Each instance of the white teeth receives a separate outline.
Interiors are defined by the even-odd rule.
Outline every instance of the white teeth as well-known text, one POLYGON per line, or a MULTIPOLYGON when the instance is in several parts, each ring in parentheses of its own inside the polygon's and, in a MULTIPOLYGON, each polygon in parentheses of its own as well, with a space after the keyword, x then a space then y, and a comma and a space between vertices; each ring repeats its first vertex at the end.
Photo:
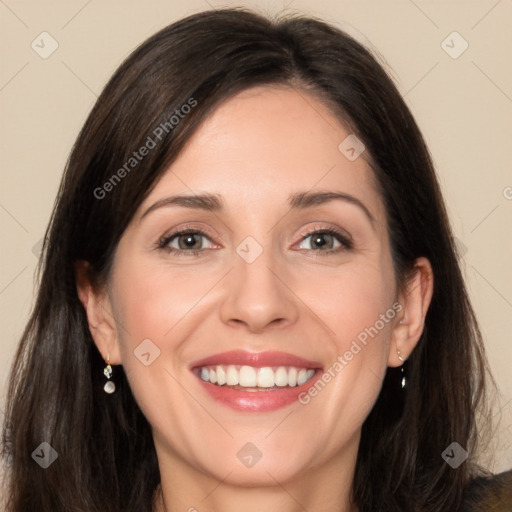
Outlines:
POLYGON ((303 384, 307 381, 307 371, 306 369, 302 369, 298 372, 297 381, 297 385, 299 386, 303 384))
POLYGON ((266 388, 273 387, 275 383, 274 373, 271 367, 264 367, 260 368, 257 374, 257 386, 266 388))
POLYGON ((227 367, 226 378, 226 384, 231 386, 234 385, 238 385, 239 383, 239 373, 235 367, 231 365, 227 367))
POLYGON ((293 367, 292 366, 289 370, 288 375, 288 385, 292 387, 294 387, 297 383, 296 378, 297 380, 297 369, 293 367))
POLYGON ((257 378, 256 371, 253 367, 247 366, 241 366, 239 373, 239 385, 245 387, 255 387, 257 384, 257 378))
POLYGON ((200 378, 204 381, 221 386, 225 384, 229 386, 238 386, 250 388, 254 387, 265 388, 271 388, 275 386, 282 387, 288 386, 293 387, 302 385, 313 377, 315 370, 311 369, 279 366, 281 367, 265 367, 257 368, 249 366, 220 365, 209 367, 202 367, 199 372, 200 378))
POLYGON ((218 385, 222 385, 226 383, 226 373, 222 367, 223 366, 217 366, 216 370, 217 378, 217 383, 218 385))
POLYGON ((288 384, 288 373, 286 368, 281 366, 276 370, 275 375, 275 385, 280 387, 289 385, 288 384))

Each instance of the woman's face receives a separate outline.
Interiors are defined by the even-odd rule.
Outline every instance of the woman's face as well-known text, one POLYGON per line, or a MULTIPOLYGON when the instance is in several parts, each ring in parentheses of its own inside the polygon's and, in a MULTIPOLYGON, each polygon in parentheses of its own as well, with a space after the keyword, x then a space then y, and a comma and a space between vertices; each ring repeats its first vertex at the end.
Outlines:
POLYGON ((400 311, 382 200, 374 186, 372 170, 349 133, 323 103, 302 91, 281 87, 257 87, 239 94, 224 103, 205 121, 135 214, 117 247, 109 289, 110 308, 116 321, 112 363, 122 363, 137 401, 152 427, 161 469, 202 473, 228 483, 253 485, 278 482, 313 474, 313 470, 355 460, 361 426, 377 398, 393 344, 392 336, 400 311))

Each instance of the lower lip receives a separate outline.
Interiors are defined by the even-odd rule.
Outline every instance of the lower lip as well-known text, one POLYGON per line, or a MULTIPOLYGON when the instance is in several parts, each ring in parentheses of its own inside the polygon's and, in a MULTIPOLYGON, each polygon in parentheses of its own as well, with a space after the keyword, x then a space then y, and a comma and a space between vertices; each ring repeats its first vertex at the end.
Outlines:
POLYGON ((321 376, 321 370, 317 369, 313 377, 303 384, 295 387, 271 388, 267 390, 259 391, 241 391, 233 389, 229 387, 216 385, 203 381, 200 377, 196 375, 201 384, 213 399, 237 411, 250 412, 268 412, 280 409, 298 401, 298 396, 312 386, 317 379, 321 376))

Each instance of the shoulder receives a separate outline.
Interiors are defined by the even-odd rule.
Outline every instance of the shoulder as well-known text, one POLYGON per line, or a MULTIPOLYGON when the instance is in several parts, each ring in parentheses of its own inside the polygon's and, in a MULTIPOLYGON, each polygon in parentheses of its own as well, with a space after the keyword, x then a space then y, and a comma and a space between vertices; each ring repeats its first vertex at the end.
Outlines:
POLYGON ((475 477, 465 490, 463 504, 459 512, 512 512, 512 469, 497 475, 475 477))

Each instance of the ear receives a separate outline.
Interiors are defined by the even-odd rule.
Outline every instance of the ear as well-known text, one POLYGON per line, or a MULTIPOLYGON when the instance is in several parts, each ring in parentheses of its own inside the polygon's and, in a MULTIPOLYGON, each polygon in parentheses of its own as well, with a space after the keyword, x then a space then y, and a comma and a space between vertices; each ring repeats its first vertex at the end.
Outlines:
POLYGON ((419 340, 424 329, 425 319, 433 295, 434 279, 431 264, 427 258, 421 257, 416 260, 413 268, 412 275, 407 283, 405 291, 399 293, 398 301, 403 307, 395 318, 392 334, 392 341, 390 345, 388 360, 388 366, 395 367, 401 366, 404 362, 399 359, 398 351, 403 360, 408 359, 419 340))
POLYGON ((105 361, 109 358, 110 364, 114 365, 121 364, 119 344, 116 325, 108 293, 104 290, 99 291, 95 289, 91 276, 90 266, 88 262, 84 261, 79 261, 75 263, 75 273, 78 295, 80 300, 83 305, 87 315, 89 328, 95 344, 105 361))

